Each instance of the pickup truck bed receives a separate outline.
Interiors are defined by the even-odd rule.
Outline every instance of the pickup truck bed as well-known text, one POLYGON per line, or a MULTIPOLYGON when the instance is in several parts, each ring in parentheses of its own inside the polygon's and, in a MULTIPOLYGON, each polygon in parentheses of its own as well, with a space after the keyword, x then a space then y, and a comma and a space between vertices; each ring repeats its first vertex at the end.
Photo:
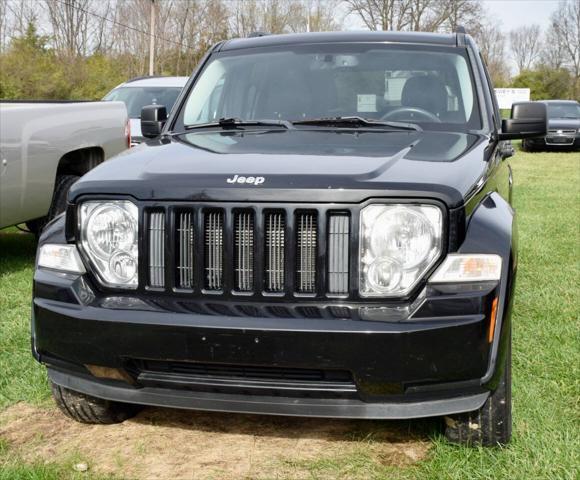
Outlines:
POLYGON ((1 102, 0 107, 0 228, 28 221, 34 229, 45 223, 47 216, 58 214, 57 204, 61 204, 74 180, 109 158, 126 149, 128 145, 127 112, 124 104, 119 102, 1 102))

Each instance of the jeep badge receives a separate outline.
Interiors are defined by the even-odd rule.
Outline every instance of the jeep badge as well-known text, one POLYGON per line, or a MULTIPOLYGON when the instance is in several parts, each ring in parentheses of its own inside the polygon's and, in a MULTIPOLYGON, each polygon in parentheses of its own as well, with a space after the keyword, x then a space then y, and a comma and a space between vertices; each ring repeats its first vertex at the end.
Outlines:
POLYGON ((257 176, 259 177, 248 176, 250 177, 240 176, 236 174, 232 177, 226 179, 227 183, 249 184, 253 184, 253 185, 257 186, 265 182, 265 177, 257 176))

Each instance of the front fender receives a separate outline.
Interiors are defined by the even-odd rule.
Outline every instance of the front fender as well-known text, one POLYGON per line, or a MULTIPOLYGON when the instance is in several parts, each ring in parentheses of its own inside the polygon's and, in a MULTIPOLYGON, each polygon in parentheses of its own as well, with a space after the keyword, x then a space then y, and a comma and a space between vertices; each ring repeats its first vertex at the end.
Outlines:
MULTIPOLYGON (((67 243, 65 236, 65 212, 57 216, 46 225, 43 230, 38 242, 35 263, 35 275, 37 270, 36 266, 38 263, 38 256, 41 246, 48 243, 61 244, 67 243)), ((32 353, 35 359, 40 362, 41 361, 41 357, 36 347, 35 334, 36 330, 35 325, 34 303, 32 301, 31 308, 31 345, 32 353)))
POLYGON ((480 382, 494 390, 501 375, 511 336, 511 317, 517 268, 517 228, 515 211, 496 191, 485 197, 469 218, 465 240, 459 249, 459 253, 486 253, 499 255, 502 259, 502 274, 500 279, 498 309, 495 332, 490 350, 488 369, 480 382))

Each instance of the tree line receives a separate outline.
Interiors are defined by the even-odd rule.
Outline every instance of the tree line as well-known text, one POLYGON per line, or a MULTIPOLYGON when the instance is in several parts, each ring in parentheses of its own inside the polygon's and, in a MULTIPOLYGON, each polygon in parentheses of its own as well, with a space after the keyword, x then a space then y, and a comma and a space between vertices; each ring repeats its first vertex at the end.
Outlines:
POLYGON ((155 75, 189 75, 208 48, 220 40, 246 36, 255 31, 278 33, 340 30, 355 24, 370 30, 386 30, 452 32, 461 24, 475 37, 496 86, 530 87, 534 98, 580 98, 580 2, 576 0, 561 0, 552 14, 548 28, 543 33, 538 25, 528 25, 506 33, 502 29, 496 15, 492 17, 480 0, 0 0, 0 99, 99 99, 112 87, 130 78, 148 74, 151 15, 154 15, 155 75), (518 69, 513 76, 510 63, 518 69))

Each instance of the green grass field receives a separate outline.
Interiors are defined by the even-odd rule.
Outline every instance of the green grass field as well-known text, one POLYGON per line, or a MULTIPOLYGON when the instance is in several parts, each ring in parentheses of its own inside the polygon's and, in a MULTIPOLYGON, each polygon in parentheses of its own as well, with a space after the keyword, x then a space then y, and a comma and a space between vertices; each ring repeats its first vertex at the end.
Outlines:
MULTIPOLYGON (((580 155, 572 153, 549 153, 529 154, 518 152, 512 160, 515 179, 514 201, 518 216, 520 253, 518 280, 513 322, 513 405, 514 427, 513 442, 505 449, 479 449, 462 448, 446 444, 429 422, 410 422, 412 430, 428 429, 432 445, 427 458, 409 467, 384 466, 366 458, 365 445, 373 439, 360 439, 360 454, 286 465, 284 471, 295 471, 306 478, 339 478, 520 479, 577 479, 580 475, 580 255, 580 155)), ((21 401, 45 407, 51 404, 43 368, 35 363, 30 353, 29 338, 29 314, 35 245, 31 236, 10 229, 0 233, 0 410, 21 401)), ((94 478, 89 474, 74 473, 61 462, 27 465, 1 436, 2 428, 0 423, 0 480, 23 478, 29 479, 94 478)))

